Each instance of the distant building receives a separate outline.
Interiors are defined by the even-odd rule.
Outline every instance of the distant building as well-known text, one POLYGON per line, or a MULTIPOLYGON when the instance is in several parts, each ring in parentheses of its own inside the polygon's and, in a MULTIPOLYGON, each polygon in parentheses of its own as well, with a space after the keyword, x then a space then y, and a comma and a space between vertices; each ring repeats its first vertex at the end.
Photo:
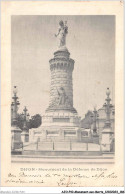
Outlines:
POLYGON ((93 122, 93 117, 92 119, 93 113, 93 112, 89 110, 88 111, 85 115, 85 119, 84 117, 81 121, 81 127, 85 129, 90 129, 93 122))
MULTIPOLYGON (((97 111, 98 117, 96 121, 96 125, 98 134, 99 135, 99 139, 101 139, 102 135, 102 131, 104 128, 105 123, 106 119, 106 116, 105 107, 103 104, 102 108, 98 109, 97 111)), ((84 117, 81 121, 81 127, 85 129, 89 129, 93 130, 94 125, 93 118, 93 112, 89 110, 85 115, 85 119, 84 117)), ((116 106, 112 105, 110 117, 111 127, 114 133, 115 123, 115 107, 116 106)))

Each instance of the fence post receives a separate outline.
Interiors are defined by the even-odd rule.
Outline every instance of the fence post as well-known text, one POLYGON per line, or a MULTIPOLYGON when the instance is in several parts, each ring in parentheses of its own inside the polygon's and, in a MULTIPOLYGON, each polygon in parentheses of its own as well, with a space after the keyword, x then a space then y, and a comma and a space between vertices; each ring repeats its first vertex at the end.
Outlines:
POLYGON ((53 151, 54 149, 54 140, 53 142, 53 151))
POLYGON ((38 149, 38 145, 39 141, 37 141, 37 151, 38 149))
POLYGON ((88 143, 86 143, 86 149, 88 152, 88 143))
POLYGON ((71 141, 70 139, 70 150, 72 150, 72 146, 71 141))

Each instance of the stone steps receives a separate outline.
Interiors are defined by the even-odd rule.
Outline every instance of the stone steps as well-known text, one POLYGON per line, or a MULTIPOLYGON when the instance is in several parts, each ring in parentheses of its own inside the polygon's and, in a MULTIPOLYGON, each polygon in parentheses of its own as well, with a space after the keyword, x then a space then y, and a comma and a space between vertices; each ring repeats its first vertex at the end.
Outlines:
POLYGON ((102 154, 102 152, 100 151, 24 151, 23 150, 22 155, 32 155, 36 156, 34 155, 46 156, 51 157, 55 156, 66 157, 66 156, 71 157, 69 156, 73 157, 73 156, 77 157, 88 156, 101 156, 102 154))

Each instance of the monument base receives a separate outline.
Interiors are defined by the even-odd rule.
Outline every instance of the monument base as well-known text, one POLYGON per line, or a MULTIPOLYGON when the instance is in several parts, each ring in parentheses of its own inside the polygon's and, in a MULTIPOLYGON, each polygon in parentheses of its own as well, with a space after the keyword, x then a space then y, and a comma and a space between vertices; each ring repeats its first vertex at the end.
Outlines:
POLYGON ((103 132, 102 130, 102 135, 101 148, 103 152, 111 152, 113 137, 114 137, 114 133, 111 128, 104 128, 103 132))
POLYGON ((73 113, 64 111, 62 111, 64 110, 60 111, 45 113, 42 118, 42 126, 36 129, 30 129, 29 134, 29 138, 30 142, 49 141, 61 141, 61 140, 65 141, 80 140, 81 138, 81 133, 79 130, 80 117, 78 117, 77 113, 73 113))
POLYGON ((102 154, 102 152, 100 151, 24 151, 23 150, 22 155, 36 155, 46 157, 61 157, 63 158, 68 157, 68 158, 72 157, 76 157, 77 159, 83 156, 101 156, 102 154))
POLYGON ((21 139, 23 143, 28 142, 29 142, 29 133, 24 131, 21 133, 21 139))
POLYGON ((18 126, 14 125, 11 127, 11 149, 12 151, 18 149, 22 148, 23 144, 23 142, 21 140, 21 133, 22 131, 18 126))

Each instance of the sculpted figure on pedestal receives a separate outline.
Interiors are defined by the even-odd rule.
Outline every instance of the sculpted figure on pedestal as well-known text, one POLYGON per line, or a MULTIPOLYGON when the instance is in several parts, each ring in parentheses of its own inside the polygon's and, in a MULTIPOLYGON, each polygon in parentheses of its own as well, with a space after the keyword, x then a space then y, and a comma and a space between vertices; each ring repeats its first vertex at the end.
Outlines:
POLYGON ((69 99, 65 92, 64 88, 63 87, 59 87, 61 88, 57 89, 58 97, 55 98, 51 104, 51 107, 57 107, 55 106, 61 107, 59 106, 63 107, 61 106, 70 107, 71 107, 71 104, 69 99))
POLYGON ((58 37, 59 41, 59 48, 65 46, 66 44, 66 35, 68 32, 67 22, 65 20, 65 23, 61 20, 59 23, 60 26, 59 27, 58 33, 54 35, 57 37, 58 37))
POLYGON ((59 90, 57 89, 58 94, 59 98, 59 100, 58 104, 61 105, 65 105, 66 100, 67 96, 66 97, 65 91, 63 87, 62 86, 59 90))

